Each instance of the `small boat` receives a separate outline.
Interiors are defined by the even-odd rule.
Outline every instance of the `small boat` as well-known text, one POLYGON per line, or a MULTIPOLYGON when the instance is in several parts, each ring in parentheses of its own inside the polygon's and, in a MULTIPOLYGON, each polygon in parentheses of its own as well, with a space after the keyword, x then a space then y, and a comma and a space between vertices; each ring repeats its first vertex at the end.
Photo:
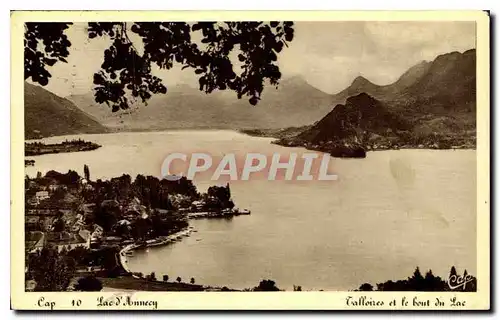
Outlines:
POLYGON ((196 241, 200 241, 203 240, 199 238, 197 239, 196 240, 196 241))

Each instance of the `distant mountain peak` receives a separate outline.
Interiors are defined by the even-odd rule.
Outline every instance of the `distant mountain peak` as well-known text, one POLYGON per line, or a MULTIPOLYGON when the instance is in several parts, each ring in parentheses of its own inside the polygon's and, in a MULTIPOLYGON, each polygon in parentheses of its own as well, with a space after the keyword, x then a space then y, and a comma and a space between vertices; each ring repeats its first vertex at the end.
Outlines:
POLYGON ((300 75, 294 75, 289 77, 283 78, 280 81, 280 85, 301 85, 308 84, 304 77, 303 77, 300 75))
POLYGON ((425 60, 421 60, 421 61, 417 63, 414 67, 419 66, 425 65, 429 63, 429 61, 425 60))
POLYGON ((465 55, 470 55, 468 54, 475 55, 476 53, 476 49, 474 48, 467 50, 462 53, 465 55))
POLYGON ((395 83, 393 83, 396 91, 400 91, 410 86, 420 79, 428 70, 431 64, 431 62, 423 60, 411 67, 401 75, 395 83))
POLYGON ((368 94, 364 92, 363 92, 353 96, 349 97, 346 101, 346 105, 368 106, 372 106, 378 103, 379 101, 368 94))
POLYGON ((362 86, 368 84, 372 84, 369 80, 362 76, 357 76, 353 81, 351 85, 352 86, 357 87, 362 86))
POLYGON ((434 61, 434 62, 438 63, 442 61, 450 61, 457 60, 467 55, 475 55, 475 49, 470 49, 463 52, 463 53, 456 51, 451 52, 439 55, 438 55, 434 61))

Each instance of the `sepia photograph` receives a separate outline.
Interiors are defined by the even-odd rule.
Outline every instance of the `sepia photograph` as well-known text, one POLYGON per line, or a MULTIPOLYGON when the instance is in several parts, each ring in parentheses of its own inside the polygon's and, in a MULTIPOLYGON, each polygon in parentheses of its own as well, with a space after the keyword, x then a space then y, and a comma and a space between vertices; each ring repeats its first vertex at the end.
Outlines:
MULTIPOLYGON (((480 108, 488 112, 488 91, 477 85, 482 74, 485 85, 490 81, 479 70, 477 15, 467 19, 426 19, 419 19, 329 19, 286 19, 274 21, 236 19, 164 20, 145 21, 139 17, 92 19, 30 19, 25 17, 15 20, 18 51, 24 67, 17 76, 21 105, 16 107, 24 129, 16 141, 24 157, 21 212, 12 212, 25 228, 10 231, 24 237, 24 242, 15 244, 24 257, 16 272, 23 270, 24 293, 65 292, 95 292, 94 307, 160 308, 155 300, 139 299, 136 292, 352 292, 341 298, 343 307, 379 307, 373 293, 381 291, 452 294, 478 292, 478 287, 489 288, 489 272, 482 280, 478 260, 489 264, 489 242, 480 246, 478 215, 489 217, 489 211, 480 213, 478 203, 489 202, 489 191, 478 193, 479 146, 490 143, 479 138, 479 123, 488 125, 487 113, 480 118, 480 108), (478 105, 479 95, 486 97, 486 105, 478 105)), ((439 307, 440 298, 434 299, 407 297, 411 307, 439 307)), ((53 307, 44 295, 34 300, 38 307, 53 307)), ((447 305, 462 307, 456 296, 445 297, 447 305)), ((69 300, 77 308, 79 300, 69 300)))

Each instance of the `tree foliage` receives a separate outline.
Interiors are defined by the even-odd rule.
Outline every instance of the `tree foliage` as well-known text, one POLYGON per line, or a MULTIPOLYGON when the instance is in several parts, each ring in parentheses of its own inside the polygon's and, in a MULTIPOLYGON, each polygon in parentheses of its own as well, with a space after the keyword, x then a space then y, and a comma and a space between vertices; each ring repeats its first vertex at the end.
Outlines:
MULTIPOLYGON (((146 104, 153 94, 164 94, 168 91, 161 79, 152 74, 152 67, 156 65, 161 69, 171 69, 175 64, 192 69, 197 76, 200 90, 206 93, 210 93, 216 90, 233 90, 238 98, 247 97, 251 105, 256 105, 260 99, 266 80, 272 85, 278 85, 281 75, 277 62, 278 55, 294 36, 293 22, 276 22, 244 21, 240 22, 199 22, 191 24, 183 22, 88 22, 88 38, 93 39, 99 37, 106 37, 110 39, 110 47, 104 51, 103 62, 100 69, 95 72, 93 80, 95 87, 95 102, 105 103, 115 111, 129 108, 130 98, 139 99, 146 104), (130 32, 141 40, 142 46, 136 45, 129 37, 130 32), (232 54, 237 57, 240 70, 236 70, 231 59, 232 54), (194 34, 200 35, 201 39, 195 39, 194 34)), ((29 79, 42 85, 47 85, 51 75, 47 69, 59 61, 66 62, 71 44, 65 32, 72 23, 27 23, 25 29, 25 79, 29 79)))
POLYGON ((65 291, 74 273, 76 265, 75 261, 70 257, 58 253, 56 248, 45 247, 40 252, 29 255, 28 272, 37 283, 35 291, 65 291))
MULTIPOLYGON (((448 291, 458 291, 475 292, 477 287, 477 280, 474 276, 467 275, 467 271, 465 271, 462 279, 454 280, 464 284, 462 285, 457 285, 452 288, 449 283, 452 278, 457 276, 457 269, 453 266, 450 270, 448 281, 446 281, 440 277, 433 274, 432 270, 428 270, 424 277, 418 267, 415 270, 412 276, 406 279, 393 281, 391 280, 376 284, 376 291, 421 291, 428 292, 437 291, 441 292, 448 291)), ((374 290, 373 286, 368 283, 364 283, 355 291, 370 291, 374 290)))
POLYGON ((88 165, 85 164, 84 167, 84 175, 86 180, 89 181, 90 181, 90 171, 88 165))
POLYGON ((24 58, 25 79, 31 78, 33 82, 38 83, 43 86, 47 85, 51 76, 46 67, 55 65, 58 61, 67 62, 65 58, 69 56, 68 48, 72 45, 64 31, 72 24, 70 23, 54 23, 25 23, 24 58), (40 50, 39 45, 41 43, 44 50, 40 50))
POLYGON ((155 272, 151 272, 150 275, 147 275, 146 278, 148 281, 155 281, 157 280, 155 272))
POLYGON ((271 280, 267 279, 269 280, 261 280, 258 286, 253 288, 253 291, 278 291, 280 290, 276 285, 275 281, 271 280))
POLYGON ((362 284, 359 288, 358 291, 373 291, 373 287, 372 285, 368 283, 366 283, 362 284))
POLYGON ((103 287, 101 281, 95 277, 93 276, 88 276, 78 279, 77 285, 75 286, 75 290, 78 291, 101 291, 103 287))

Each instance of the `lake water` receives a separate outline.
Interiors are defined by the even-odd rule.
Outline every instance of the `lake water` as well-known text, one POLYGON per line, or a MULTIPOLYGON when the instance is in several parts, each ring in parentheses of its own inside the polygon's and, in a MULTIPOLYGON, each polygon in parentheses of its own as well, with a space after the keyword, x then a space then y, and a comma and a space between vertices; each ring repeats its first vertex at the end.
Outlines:
MULTIPOLYGON (((423 272, 431 268, 434 274, 446 278, 451 266, 455 265, 460 273, 465 268, 472 274, 476 274, 476 152, 472 150, 396 150, 369 152, 366 159, 331 159, 330 165, 338 176, 338 181, 268 181, 261 179, 231 183, 232 198, 238 207, 251 209, 252 215, 235 217, 230 220, 195 220, 190 222, 197 232, 175 244, 138 251, 128 258, 130 270, 146 273, 154 271, 159 278, 166 273, 172 280, 179 276, 186 282, 193 276, 199 284, 246 288, 254 287, 263 279, 273 279, 281 289, 292 289, 293 285, 301 285, 304 290, 351 290, 366 282, 373 284, 391 279, 406 279, 418 265, 423 272)), ((302 150, 297 148, 286 148, 270 144, 271 139, 252 137, 230 131, 172 131, 168 132, 128 133, 58 137, 43 139, 49 143, 77 137, 100 144, 102 148, 89 152, 67 153, 29 157, 36 160, 35 166, 26 168, 27 175, 35 176, 36 172, 77 170, 82 176, 84 163, 90 166, 91 179, 116 177, 126 172, 133 177, 138 174, 160 175, 161 165, 166 155, 172 152, 205 152, 218 155, 234 152, 288 153, 302 150)), ((205 180, 194 180, 201 192, 215 182, 205 180)))

